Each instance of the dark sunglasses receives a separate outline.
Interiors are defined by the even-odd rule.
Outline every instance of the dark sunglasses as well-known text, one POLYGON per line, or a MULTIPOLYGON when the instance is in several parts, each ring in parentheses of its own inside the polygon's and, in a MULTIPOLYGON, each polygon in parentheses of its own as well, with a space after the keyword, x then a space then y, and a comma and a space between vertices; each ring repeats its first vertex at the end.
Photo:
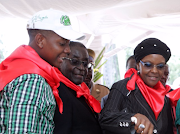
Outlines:
POLYGON ((72 58, 73 59, 65 57, 64 57, 61 59, 65 60, 69 60, 70 61, 72 65, 77 66, 81 65, 82 63, 85 68, 89 67, 88 66, 88 61, 82 61, 72 58))
POLYGON ((155 65, 149 62, 144 62, 140 60, 140 62, 145 68, 150 69, 154 68, 155 67, 159 70, 164 70, 165 68, 165 64, 162 63, 155 65))
POLYGON ((88 64, 88 69, 93 69, 94 65, 94 64, 95 63, 91 62, 89 63, 88 64))

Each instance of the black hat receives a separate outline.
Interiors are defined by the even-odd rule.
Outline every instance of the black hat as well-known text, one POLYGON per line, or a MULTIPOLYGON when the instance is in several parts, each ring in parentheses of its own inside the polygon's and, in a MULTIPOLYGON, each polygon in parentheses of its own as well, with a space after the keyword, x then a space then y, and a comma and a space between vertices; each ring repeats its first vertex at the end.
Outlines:
POLYGON ((137 63, 146 56, 150 54, 159 54, 163 56, 164 57, 166 62, 168 61, 171 56, 171 52, 169 47, 164 43, 158 39, 154 38, 148 38, 142 41, 142 42, 138 44, 134 50, 134 55, 137 63))

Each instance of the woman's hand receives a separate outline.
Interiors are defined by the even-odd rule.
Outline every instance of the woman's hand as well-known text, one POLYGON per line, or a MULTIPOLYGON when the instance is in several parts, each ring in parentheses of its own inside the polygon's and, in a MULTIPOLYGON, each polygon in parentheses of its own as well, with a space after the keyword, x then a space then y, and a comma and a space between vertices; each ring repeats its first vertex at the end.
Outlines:
POLYGON ((151 123, 147 117, 141 114, 138 113, 136 114, 132 117, 136 117, 136 119, 132 121, 135 123, 135 127, 134 128, 136 131, 136 133, 145 134, 153 134, 154 125, 151 123))

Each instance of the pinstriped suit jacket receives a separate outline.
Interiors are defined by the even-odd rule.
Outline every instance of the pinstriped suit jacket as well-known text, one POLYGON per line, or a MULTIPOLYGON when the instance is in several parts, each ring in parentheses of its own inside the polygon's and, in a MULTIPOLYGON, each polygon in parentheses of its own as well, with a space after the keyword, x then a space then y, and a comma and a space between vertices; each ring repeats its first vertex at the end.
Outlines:
POLYGON ((131 93, 127 96, 129 92, 126 87, 127 81, 128 83, 129 78, 126 78, 113 84, 112 88, 111 88, 109 96, 107 101, 100 115, 100 123, 105 132, 105 134, 131 134, 132 131, 134 126, 131 125, 131 121, 130 118, 137 113, 140 113, 144 115, 153 123, 154 127, 158 132, 158 134, 173 134, 172 119, 171 112, 171 108, 169 100, 166 96, 165 99, 165 103, 163 108, 157 120, 156 120, 153 112, 143 96, 140 91, 136 84, 135 90, 131 91, 131 93))

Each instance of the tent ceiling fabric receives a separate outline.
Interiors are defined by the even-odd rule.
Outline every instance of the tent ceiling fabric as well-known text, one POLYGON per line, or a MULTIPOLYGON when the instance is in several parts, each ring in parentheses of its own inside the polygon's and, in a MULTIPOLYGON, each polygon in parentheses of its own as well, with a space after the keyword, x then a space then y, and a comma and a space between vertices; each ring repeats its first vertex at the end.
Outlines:
POLYGON ((144 1, 148 1, 146 0, 126 0, 126 2, 123 0, 80 0, 30 0, 32 1, 26 0, 21 0, 17 1, 11 0, 7 0, 5 1, 1 0, 0 3, 1 16, 8 16, 13 17, 11 16, 25 17, 29 17, 36 12, 40 10, 52 8, 64 11, 68 13, 77 15, 78 14, 83 14, 97 11, 110 8, 118 5, 122 5, 130 3, 134 3, 144 1))
MULTIPOLYGON (((90 48, 94 49, 96 51, 100 51, 100 48, 102 48, 102 39, 101 35, 109 35, 111 39, 106 43, 115 43, 118 45, 114 53, 120 51, 123 46, 128 46, 133 47, 139 42, 148 37, 156 37, 168 44, 170 48, 179 44, 180 38, 176 35, 180 35, 180 0, 17 0, 0 0, 0 19, 2 20, 10 18, 14 18, 29 19, 32 15, 38 11, 51 8, 60 10, 64 11, 77 18, 78 26, 78 30, 87 34, 84 44, 88 44, 90 48)), ((176 53, 175 48, 172 52, 176 53)))

